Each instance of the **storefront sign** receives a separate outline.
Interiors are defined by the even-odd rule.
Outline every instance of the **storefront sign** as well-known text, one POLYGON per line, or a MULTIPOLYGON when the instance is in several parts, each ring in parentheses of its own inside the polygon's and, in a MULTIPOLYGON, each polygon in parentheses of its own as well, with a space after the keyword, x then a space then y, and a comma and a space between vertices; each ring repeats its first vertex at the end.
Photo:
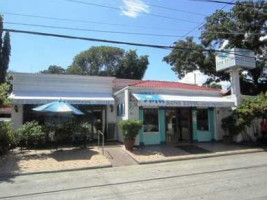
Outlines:
POLYGON ((195 100, 195 101, 191 98, 189 97, 185 98, 189 100, 186 100, 178 96, 173 96, 161 94, 148 94, 134 93, 133 95, 138 101, 138 106, 151 107, 230 107, 234 105, 234 102, 232 101, 220 100, 222 101, 213 101, 210 99, 205 100, 207 101, 201 100, 195 100))
POLYGON ((139 101, 138 105, 140 106, 149 107, 161 107, 159 106, 166 107, 229 107, 233 106, 233 102, 210 102, 192 101, 162 101, 161 103, 157 102, 149 101, 139 101))
POLYGON ((225 50, 225 52, 221 52, 216 55, 216 71, 221 71, 230 69, 234 67, 243 68, 252 69, 256 67, 256 64, 255 55, 253 51, 244 49, 236 48, 234 48, 230 50, 225 50))

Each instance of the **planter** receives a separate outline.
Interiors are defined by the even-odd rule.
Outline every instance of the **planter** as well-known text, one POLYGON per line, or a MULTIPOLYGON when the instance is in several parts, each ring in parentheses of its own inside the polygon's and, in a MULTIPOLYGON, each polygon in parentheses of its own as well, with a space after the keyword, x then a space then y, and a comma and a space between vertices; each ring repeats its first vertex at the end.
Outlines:
POLYGON ((128 151, 132 151, 134 146, 135 140, 127 140, 125 141, 124 142, 125 147, 128 151))

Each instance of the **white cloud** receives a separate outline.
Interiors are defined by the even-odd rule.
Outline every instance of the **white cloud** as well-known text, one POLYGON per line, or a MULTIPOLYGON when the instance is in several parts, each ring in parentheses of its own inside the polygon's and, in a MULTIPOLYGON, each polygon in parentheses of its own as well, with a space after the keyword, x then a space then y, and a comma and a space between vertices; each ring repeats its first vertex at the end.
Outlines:
POLYGON ((188 73, 178 82, 181 82, 182 83, 195 84, 195 78, 196 80, 196 84, 201 86, 202 84, 206 82, 206 81, 209 76, 206 75, 202 73, 198 70, 196 70, 196 71, 188 73))
MULTIPOLYGON (((178 82, 190 84, 195 84, 196 81, 196 85, 202 86, 207 80, 209 77, 209 76, 204 74, 198 70, 196 70, 196 71, 188 73, 180 80, 178 82)), ((216 84, 220 84, 222 86, 222 90, 227 90, 229 88, 230 84, 230 82, 228 81, 221 81, 216 84)))
POLYGON ((263 36, 261 36, 259 40, 262 41, 266 41, 267 39, 267 35, 263 36))
POLYGON ((149 6, 141 0, 123 0, 121 1, 125 4, 124 5, 120 7, 122 15, 125 15, 129 17, 135 18, 139 16, 140 14, 145 13, 149 13, 149 6))

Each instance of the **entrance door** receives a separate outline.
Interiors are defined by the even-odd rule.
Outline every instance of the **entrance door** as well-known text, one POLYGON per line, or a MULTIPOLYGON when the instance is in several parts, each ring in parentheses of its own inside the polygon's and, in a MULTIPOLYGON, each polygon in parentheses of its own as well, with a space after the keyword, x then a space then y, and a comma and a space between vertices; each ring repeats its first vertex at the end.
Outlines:
POLYGON ((178 117, 179 135, 179 141, 187 142, 191 142, 192 140, 192 133, 191 128, 192 126, 191 121, 192 117, 191 112, 191 108, 178 108, 178 117))
POLYGON ((178 126, 177 113, 177 109, 173 108, 166 110, 166 118, 165 116, 166 122, 166 140, 167 144, 175 144, 177 143, 179 138, 178 131, 178 126))
POLYGON ((191 126, 192 128, 191 119, 192 119, 191 114, 191 108, 170 108, 166 110, 166 140, 168 144, 176 144, 182 142, 191 142, 192 140, 192 135, 191 126))
POLYGON ((106 113, 105 108, 104 106, 96 105, 85 105, 77 107, 85 114, 79 117, 85 121, 89 123, 89 128, 91 129, 91 133, 94 139, 98 138, 97 137, 97 130, 99 130, 103 132, 103 134, 106 130, 106 113))

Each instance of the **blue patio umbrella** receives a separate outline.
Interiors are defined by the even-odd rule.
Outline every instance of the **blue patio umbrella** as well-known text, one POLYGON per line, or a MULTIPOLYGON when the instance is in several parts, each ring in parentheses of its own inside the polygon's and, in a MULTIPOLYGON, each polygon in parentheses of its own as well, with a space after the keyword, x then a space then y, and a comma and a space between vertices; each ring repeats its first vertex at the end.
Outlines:
POLYGON ((38 107, 31 109, 38 112, 42 112, 55 113, 68 114, 83 115, 84 113, 79 110, 68 103, 61 100, 57 101, 55 101, 38 107))

